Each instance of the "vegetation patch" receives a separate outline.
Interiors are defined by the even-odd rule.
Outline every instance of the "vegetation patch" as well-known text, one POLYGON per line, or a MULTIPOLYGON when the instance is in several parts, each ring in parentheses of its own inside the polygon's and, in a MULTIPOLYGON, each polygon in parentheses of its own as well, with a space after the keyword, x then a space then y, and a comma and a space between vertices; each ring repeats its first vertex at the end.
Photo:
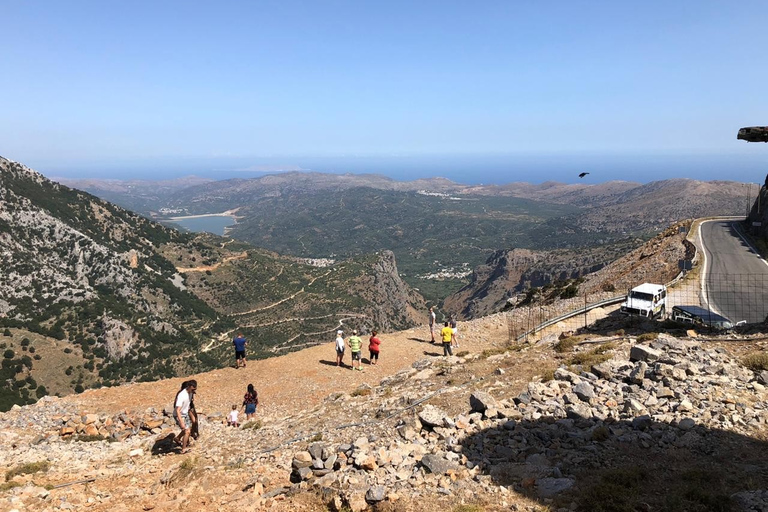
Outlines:
POLYGON ((367 396, 371 394, 371 389, 366 387, 362 387, 354 390, 354 391, 349 395, 354 397, 359 396, 367 396))
POLYGON ((46 472, 50 467, 50 463, 47 461, 41 461, 37 462, 23 464, 6 471, 5 478, 8 482, 16 476, 27 474, 34 474, 40 472, 46 472))
POLYGON ((759 372, 763 371, 768 370, 768 355, 764 352, 756 352, 745 355, 740 362, 743 366, 755 372, 759 372))
POLYGON ((610 351, 614 349, 615 345, 611 343, 606 343, 608 344, 601 345, 589 351, 574 354, 568 363, 573 366, 578 366, 591 368, 593 366, 606 361, 611 358, 610 351))
POLYGON ((261 420, 250 420, 248 421, 242 425, 241 429, 245 430, 248 429, 256 430, 261 429, 263 425, 261 420))
POLYGON ((643 333, 637 337, 637 341, 640 342, 652 341, 657 339, 659 335, 657 332, 651 332, 647 333, 643 333))

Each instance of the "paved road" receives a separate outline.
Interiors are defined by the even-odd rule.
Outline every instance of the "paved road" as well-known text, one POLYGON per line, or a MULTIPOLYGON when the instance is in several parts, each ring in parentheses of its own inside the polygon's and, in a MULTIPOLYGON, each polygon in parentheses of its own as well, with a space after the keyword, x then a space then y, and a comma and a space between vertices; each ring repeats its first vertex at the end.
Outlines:
POLYGON ((702 283, 702 306, 707 306, 729 318, 735 323, 742 320, 752 323, 763 322, 768 314, 768 264, 754 252, 747 242, 738 233, 738 221, 718 220, 701 223, 701 240, 706 258, 702 283))

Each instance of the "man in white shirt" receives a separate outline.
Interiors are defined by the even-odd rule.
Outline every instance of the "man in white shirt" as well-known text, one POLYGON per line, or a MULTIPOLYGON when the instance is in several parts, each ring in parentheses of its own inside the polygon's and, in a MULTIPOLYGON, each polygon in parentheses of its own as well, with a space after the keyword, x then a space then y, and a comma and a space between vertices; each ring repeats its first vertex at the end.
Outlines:
POLYGON ((343 366, 343 360, 345 348, 345 342, 343 336, 343 331, 338 329, 337 336, 335 345, 336 351, 336 366, 343 366))
POLYGON ((186 387, 177 393, 174 408, 174 416, 178 425, 182 430, 176 437, 177 441, 181 437, 182 454, 189 452, 188 446, 192 423, 190 422, 189 412, 191 400, 190 394, 195 392, 197 388, 197 384, 195 380, 191 380, 186 383, 186 387))

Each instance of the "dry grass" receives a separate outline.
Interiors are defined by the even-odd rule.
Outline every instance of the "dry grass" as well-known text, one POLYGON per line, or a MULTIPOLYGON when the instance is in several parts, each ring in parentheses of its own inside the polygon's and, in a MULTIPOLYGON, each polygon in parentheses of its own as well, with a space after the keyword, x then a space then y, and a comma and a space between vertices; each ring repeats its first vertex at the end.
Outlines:
POLYGON ((759 372, 763 371, 768 370, 768 355, 764 352, 754 352, 744 356, 741 361, 741 364, 745 367, 755 372, 759 372))
POLYGON ((12 480, 15 476, 27 474, 34 474, 40 472, 46 472, 50 467, 50 463, 47 461, 38 461, 40 462, 29 463, 20 465, 6 471, 5 476, 6 481, 12 480))

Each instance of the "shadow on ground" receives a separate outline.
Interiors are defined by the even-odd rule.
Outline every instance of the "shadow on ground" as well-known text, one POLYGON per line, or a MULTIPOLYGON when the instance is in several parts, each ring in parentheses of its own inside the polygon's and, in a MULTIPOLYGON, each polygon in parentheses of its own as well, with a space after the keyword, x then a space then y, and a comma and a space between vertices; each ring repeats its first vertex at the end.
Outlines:
POLYGON ((153 445, 151 449, 151 453, 153 456, 170 454, 171 453, 180 453, 180 448, 174 441, 175 433, 170 433, 165 436, 157 438, 153 445))
MULTIPOLYGON (((543 417, 536 421, 505 420, 498 426, 481 431, 462 440, 462 452, 472 464, 480 466, 483 475, 498 485, 509 486, 554 508, 574 506, 578 511, 605 512, 668 511, 741 511, 733 494, 745 491, 768 489, 768 462, 765 457, 768 443, 733 432, 697 426, 684 430, 673 424, 654 422, 648 417, 631 421, 603 421, 575 416, 567 418, 543 417)), ((763 507, 751 510, 768 510, 767 502, 763 507)))

